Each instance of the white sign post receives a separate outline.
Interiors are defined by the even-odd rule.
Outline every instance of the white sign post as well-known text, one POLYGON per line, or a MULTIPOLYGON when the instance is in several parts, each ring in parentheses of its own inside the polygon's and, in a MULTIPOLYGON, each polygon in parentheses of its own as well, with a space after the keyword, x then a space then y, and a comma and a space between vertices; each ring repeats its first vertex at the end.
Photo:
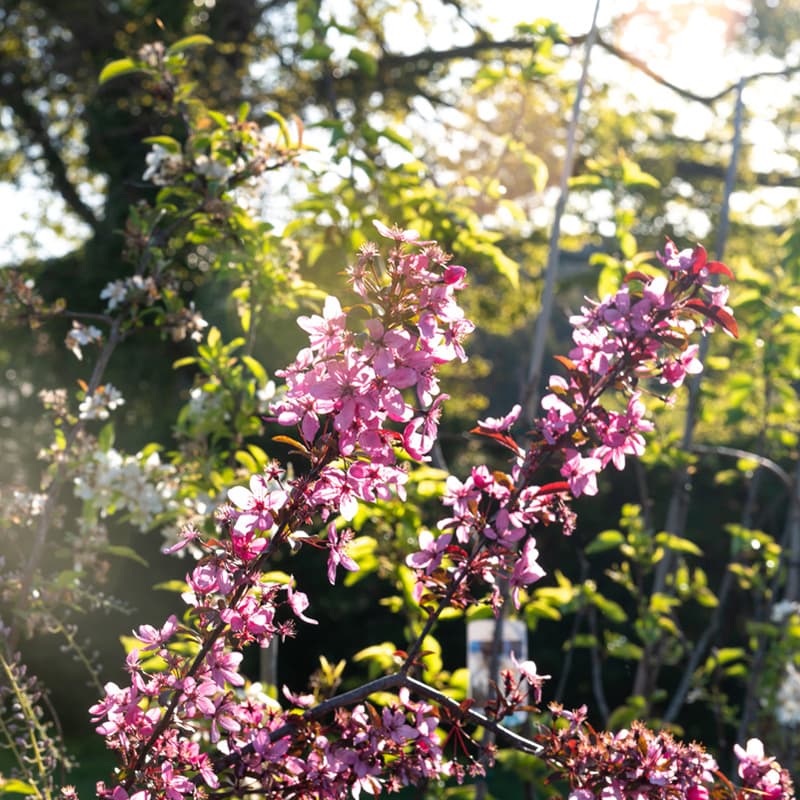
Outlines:
MULTIPOLYGON (((492 649, 497 621, 493 619, 471 620, 467 625, 467 665, 469 673, 469 696, 475 700, 478 707, 483 707, 491 696, 489 682, 492 677, 496 680, 498 676, 490 676, 492 649)), ((520 663, 528 658, 527 635, 527 627, 523 621, 504 619, 503 624, 503 633, 498 662, 498 673, 505 669, 514 670, 511 652, 520 663)), ((525 718, 525 713, 517 713, 505 719, 504 724, 521 724, 525 718)))

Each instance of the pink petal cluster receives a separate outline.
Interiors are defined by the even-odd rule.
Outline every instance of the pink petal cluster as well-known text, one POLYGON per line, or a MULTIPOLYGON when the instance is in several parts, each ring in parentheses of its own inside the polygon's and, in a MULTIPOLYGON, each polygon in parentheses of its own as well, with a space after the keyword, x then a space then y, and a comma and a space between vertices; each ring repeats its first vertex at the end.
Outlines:
POLYGON ((407 473, 399 466, 396 447, 416 459, 425 460, 437 437, 443 396, 438 387, 437 370, 444 362, 466 358, 461 342, 474 328, 455 301, 455 293, 465 286, 465 273, 431 242, 419 242, 417 234, 376 227, 396 243, 383 265, 374 246, 366 246, 350 272, 353 286, 369 315, 360 334, 336 298, 326 299, 321 315, 302 316, 298 321, 309 337, 309 344, 283 373, 288 389, 272 412, 279 423, 298 427, 298 446, 310 461, 305 472, 292 480, 277 463, 228 492, 229 503, 217 511, 221 536, 206 541, 195 531, 186 534, 206 552, 187 576, 183 599, 191 609, 192 626, 183 626, 172 616, 163 627, 141 626, 135 634, 143 646, 128 655, 129 686, 106 684, 104 697, 90 709, 98 731, 121 757, 124 779, 117 787, 98 786, 98 796, 114 800, 197 797, 224 784, 226 793, 328 798, 377 794, 384 788, 394 790, 458 772, 458 767, 444 760, 436 732, 439 720, 431 705, 412 700, 406 689, 377 716, 365 705, 337 709, 331 721, 299 723, 296 713, 243 691, 244 680, 239 671, 245 646, 294 635, 296 621, 311 623, 308 597, 294 585, 262 579, 269 558, 283 543, 296 547, 306 543, 328 550, 327 577, 334 584, 338 568, 359 569, 347 551, 353 532, 337 527, 334 517, 353 518, 358 503, 403 496, 407 473), (304 533, 321 520, 328 522, 324 537, 304 533), (145 668, 155 654, 165 668, 153 672, 145 668))
POLYGON ((569 719, 569 727, 554 725, 537 739, 545 748, 543 755, 555 768, 558 775, 566 779, 571 789, 567 800, 595 800, 599 798, 618 800, 659 800, 672 797, 690 800, 709 800, 717 766, 712 756, 697 744, 683 744, 664 731, 652 731, 637 721, 617 733, 595 731, 585 723, 585 707, 577 711, 567 712, 556 705, 551 705, 554 716, 569 719))
MULTIPOLYGON (((347 550, 353 534, 337 520, 351 521, 360 503, 403 496, 407 475, 398 462, 398 452, 425 461, 436 441, 444 395, 438 387, 437 369, 446 362, 466 358, 462 341, 474 328, 454 299, 465 283, 465 270, 417 233, 375 225, 393 244, 384 264, 375 245, 366 245, 348 273, 360 302, 356 314, 329 296, 320 313, 299 318, 309 343, 283 373, 288 389, 272 410, 276 422, 297 428, 297 439, 281 437, 309 462, 295 478, 275 463, 228 492, 229 503, 217 511, 218 535, 210 539, 188 530, 180 546, 191 540, 205 553, 186 577, 187 623, 171 616, 161 628, 143 624, 133 634, 141 646, 127 654, 128 686, 110 683, 90 712, 100 734, 121 759, 117 785, 98 784, 97 796, 113 800, 146 800, 238 796, 291 797, 324 800, 380 794, 464 774, 464 766, 444 757, 437 731, 445 711, 461 746, 472 741, 462 728, 470 709, 441 695, 436 705, 410 697, 409 687, 427 700, 438 693, 408 676, 413 655, 387 685, 398 690, 377 709, 357 690, 316 706, 314 696, 284 692, 290 707, 248 690, 240 670, 245 646, 294 635, 296 623, 314 624, 307 595, 294 584, 265 578, 269 558, 280 548, 308 545, 327 551, 327 578, 334 584, 338 571, 359 568, 347 550), (367 315, 361 331, 355 320, 367 315)), ((670 242, 662 259, 671 277, 631 276, 642 285, 638 292, 627 287, 575 317, 574 348, 562 362, 568 374, 552 378, 527 450, 508 434, 521 411, 479 421, 477 430, 513 453, 508 473, 475 466, 465 480, 448 477, 443 501, 450 515, 419 535, 419 549, 406 559, 417 575, 416 597, 423 605, 468 607, 489 590, 495 608, 501 601, 498 577, 506 577, 517 605, 524 589, 544 575, 536 539, 543 526, 556 525, 567 534, 575 527, 570 497, 598 492, 597 474, 610 463, 619 469, 644 450, 643 434, 651 430, 636 382, 650 378, 675 387, 700 367, 689 334, 718 325, 736 334, 724 291, 703 283, 709 274, 730 272, 723 265, 707 261, 702 248, 680 252, 670 242), (624 387, 627 398, 624 410, 605 408, 600 397, 613 387, 624 387), (562 480, 543 484, 539 473, 560 468, 562 480)), ((604 797, 637 800, 669 796, 708 800, 714 762, 698 745, 686 746, 637 725, 617 734, 587 733, 583 712, 555 712, 571 722, 537 736, 543 757, 570 782, 572 800, 604 797)), ((526 706, 531 689, 538 704, 545 679, 532 661, 514 661, 517 670, 505 670, 486 711, 496 722, 526 706)), ((737 752, 744 785, 770 798, 787 796, 788 778, 753 740, 737 752)))
POLYGON ((450 477, 443 503, 453 508, 453 515, 438 524, 445 541, 434 541, 427 531, 420 536, 420 550, 406 560, 418 573, 417 597, 429 602, 453 593, 453 601, 465 606, 481 595, 471 589, 482 581, 489 586, 495 608, 498 602, 496 575, 508 577, 513 603, 519 605, 522 590, 543 576, 533 530, 556 523, 568 534, 575 524, 567 503, 570 497, 598 494, 598 474, 610 464, 622 471, 629 456, 640 456, 645 450, 645 434, 653 430, 637 385, 646 381, 675 388, 702 369, 696 344, 690 344, 689 337, 699 329, 704 331, 716 325, 735 335, 737 326, 726 303, 727 291, 708 282, 710 274, 732 274, 719 262, 708 262, 702 247, 680 253, 669 240, 661 259, 670 274, 653 276, 638 272, 629 274, 625 286, 599 302, 590 302, 571 319, 573 346, 568 356, 558 358, 567 375, 553 375, 541 403, 543 415, 532 424, 532 443, 523 451, 507 433, 521 413, 518 405, 505 417, 481 419, 473 432, 494 439, 513 453, 514 463, 509 473, 491 472, 485 467, 475 467, 464 483, 450 477), (564 483, 541 486, 543 469, 558 465, 564 483), (621 389, 627 400, 622 410, 606 405, 604 395, 614 389, 621 389))
POLYGON ((738 767, 738 775, 742 779, 743 797, 758 797, 764 800, 783 800, 783 798, 793 797, 793 784, 788 771, 782 768, 774 758, 765 754, 764 745, 759 739, 753 738, 748 740, 744 748, 737 744, 734 747, 734 752, 739 762, 738 767))
MULTIPOLYGON (((508 577, 514 602, 518 605, 521 590, 546 574, 538 561, 539 555, 532 532, 534 527, 557 523, 568 530, 573 521, 565 503, 565 485, 560 484, 549 487, 529 486, 520 489, 522 455, 520 450, 519 461, 509 474, 491 471, 485 466, 474 467, 464 483, 452 475, 447 478, 443 504, 451 509, 451 515, 437 523, 441 533, 437 538, 428 530, 419 535, 420 550, 407 556, 407 564, 417 570, 416 597, 423 602, 429 602, 454 582, 458 583, 452 600, 459 605, 472 602, 471 585, 482 582, 496 588, 496 575, 504 574, 508 577), (475 551, 473 544, 480 542, 480 551, 475 551), (446 571, 441 566, 446 555, 447 561, 446 571), (442 584, 442 574, 448 575, 448 580, 442 584)), ((495 591, 493 598, 495 605, 499 599, 495 591)))
POLYGON ((236 690, 244 682, 238 672, 241 653, 222 656, 219 645, 211 649, 207 663, 192 676, 178 678, 174 673, 181 665, 165 650, 161 652, 170 669, 149 675, 135 657, 128 661, 133 683, 126 690, 107 683, 105 698, 90 709, 109 745, 122 754, 124 764, 134 771, 136 791, 124 784, 111 787, 98 783, 97 796, 113 800, 200 797, 223 786, 235 796, 254 793, 271 797, 359 798, 362 792, 373 796, 385 789, 393 791, 456 773, 456 766, 444 758, 436 730, 440 721, 431 704, 414 701, 405 688, 380 714, 361 703, 348 710, 340 708, 327 724, 307 722, 276 705, 236 690), (170 691, 177 700, 181 711, 172 725, 152 739, 162 712, 158 699, 170 691), (201 748, 199 732, 203 731, 215 750, 201 748), (149 747, 146 761, 136 761, 141 746, 149 747))

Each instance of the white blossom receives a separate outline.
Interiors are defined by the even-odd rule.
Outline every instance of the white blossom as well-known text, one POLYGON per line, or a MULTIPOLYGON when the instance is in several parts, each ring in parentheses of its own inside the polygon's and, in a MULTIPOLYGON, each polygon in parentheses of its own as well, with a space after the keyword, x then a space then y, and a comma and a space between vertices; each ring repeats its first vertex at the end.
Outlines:
POLYGON ((80 474, 74 478, 73 487, 75 496, 89 505, 92 511, 103 518, 119 512, 126 512, 128 520, 143 531, 151 526, 155 518, 170 506, 175 490, 173 483, 174 467, 161 462, 158 452, 146 454, 140 452, 134 455, 124 454, 112 447, 106 450, 93 452, 89 461, 83 464, 80 474))
POLYGON ((124 399, 119 391, 110 383, 104 386, 100 386, 91 394, 86 396, 79 406, 79 417, 83 420, 106 420, 109 416, 109 412, 114 410, 124 403, 124 399))
POLYGON ((217 180, 221 181, 226 180, 233 174, 233 169, 227 164, 222 161, 212 158, 202 153, 195 158, 194 167, 196 172, 210 180, 217 180))
POLYGON ((780 624, 789 618, 791 615, 800 613, 800 603, 794 601, 784 600, 774 604, 771 611, 771 621, 776 624, 780 624))
POLYGON ((179 153, 173 153, 161 145, 154 144, 151 151, 146 157, 147 168, 143 174, 143 180, 150 181, 156 185, 166 185, 183 169, 183 156, 179 153))
POLYGON ((89 344, 95 343, 100 341, 102 337, 102 332, 97 328, 91 325, 85 327, 81 322, 73 321, 73 328, 67 334, 65 341, 67 347, 80 361, 83 358, 82 347, 89 344))
POLYGON ((127 296, 127 287, 125 282, 121 280, 116 280, 107 284, 100 294, 100 299, 108 300, 107 305, 107 310, 112 311, 122 304, 125 300, 127 296))

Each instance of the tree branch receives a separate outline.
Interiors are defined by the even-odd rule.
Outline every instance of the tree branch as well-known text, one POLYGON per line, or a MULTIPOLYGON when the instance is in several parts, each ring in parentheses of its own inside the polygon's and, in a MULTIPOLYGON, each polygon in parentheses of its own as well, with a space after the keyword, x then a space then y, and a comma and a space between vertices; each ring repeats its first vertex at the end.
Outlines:
POLYGON ((11 71, 5 74, 13 76, 13 80, 7 87, 6 100, 13 111, 20 120, 32 142, 41 147, 43 156, 47 163, 53 186, 61 195, 72 211, 96 233, 99 231, 100 223, 94 212, 81 198, 76 188, 69 178, 66 166, 57 147, 48 133, 45 122, 39 112, 25 97, 24 88, 15 72, 11 71))
MULTIPOLYGON (((294 718, 291 722, 283 725, 269 733, 269 741, 274 742, 293 734, 302 723, 321 719, 336 709, 352 705, 367 699, 371 694, 403 687, 449 711, 453 718, 479 726, 492 732, 497 738, 507 742, 519 751, 538 756, 544 751, 541 745, 505 727, 498 722, 470 708, 465 708, 457 701, 434 688, 401 672, 397 672, 377 678, 356 688, 330 698, 294 718)), ((253 744, 249 744, 237 752, 224 756, 215 762, 214 769, 218 772, 233 765, 254 752, 253 744)), ((199 775, 191 780, 196 785, 203 783, 203 778, 199 775)))
MULTIPOLYGON (((601 37, 597 37, 597 45, 621 60, 625 61, 659 84, 664 86, 685 99, 711 106, 719 100, 737 91, 739 80, 714 94, 708 95, 701 95, 674 83, 652 69, 642 60, 601 37)), ((740 77, 746 83, 765 77, 787 77, 800 71, 800 65, 793 65, 780 70, 762 70, 740 77)), ((589 33, 578 36, 570 37, 570 43, 575 45, 583 43, 588 37, 589 33)))

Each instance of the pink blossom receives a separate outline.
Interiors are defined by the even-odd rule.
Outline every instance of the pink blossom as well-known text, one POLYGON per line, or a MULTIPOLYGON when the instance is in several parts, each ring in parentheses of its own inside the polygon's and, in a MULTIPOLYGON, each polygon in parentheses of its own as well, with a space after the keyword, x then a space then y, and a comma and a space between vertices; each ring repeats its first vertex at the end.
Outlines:
POLYGON ((452 538, 451 534, 442 534, 436 537, 428 530, 424 528, 419 535, 420 550, 407 556, 406 563, 411 567, 417 569, 423 569, 429 574, 439 566, 452 538))
POLYGON ((339 351, 343 343, 343 336, 345 331, 346 317, 338 300, 332 296, 327 296, 324 304, 323 315, 299 316, 296 323, 309 334, 310 347, 324 355, 331 355, 339 351))
POLYGON ((344 530, 340 533, 336 530, 335 524, 331 523, 328 527, 328 535, 327 542, 329 550, 327 573, 329 581, 333 586, 336 581, 336 575, 337 567, 340 566, 349 571, 359 571, 359 566, 346 552, 347 548, 353 537, 352 531, 348 529, 344 530))
POLYGON ((318 620, 315 620, 304 615, 305 610, 309 607, 310 603, 306 594, 302 592, 294 590, 294 580, 293 578, 286 584, 287 600, 293 612, 297 618, 308 624, 318 624, 318 620))
POLYGON ((541 701, 542 689, 544 681, 549 680, 552 676, 539 674, 535 663, 531 660, 517 661, 516 656, 512 650, 511 656, 511 660, 514 666, 528 683, 534 691, 535 703, 539 704, 541 701))
POLYGON ((664 250, 664 254, 657 254, 660 261, 667 269, 673 272, 684 271, 690 269, 694 261, 695 250, 685 249, 680 251, 670 239, 667 239, 664 250))
POLYGON ((510 429, 520 416, 521 410, 521 405, 517 404, 503 417, 499 418, 489 417, 482 420, 478 420, 478 426, 484 430, 496 432, 504 432, 510 429))
POLYGON ((699 350, 699 345, 690 345, 680 354, 666 361, 663 367, 662 372, 661 382, 669 384, 676 388, 680 387, 683 383, 686 375, 690 375, 699 374, 703 369, 702 363, 697 357, 699 350))
POLYGON ((521 590, 543 577, 546 573, 538 562, 538 552, 535 540, 531 537, 525 543, 513 568, 509 581, 512 591, 512 597, 515 607, 519 608, 519 598, 521 590))
POLYGON ((590 496, 598 493, 597 474, 602 470, 602 461, 594 456, 584 456, 574 449, 566 449, 565 454, 565 463, 561 470, 561 474, 567 479, 570 489, 575 497, 585 494, 590 496))
POLYGON ((239 533, 249 533, 255 530, 267 533, 272 530, 275 524, 275 513, 280 510, 286 501, 287 495, 283 489, 271 489, 265 477, 260 474, 254 474, 250 480, 249 489, 239 486, 235 486, 228 491, 228 496, 231 502, 240 509, 234 525, 234 530, 239 533))
POLYGON ((373 220, 373 225, 381 236, 400 242, 422 244, 419 240, 419 233, 415 230, 411 229, 407 230, 403 230, 395 226, 390 228, 378 220, 373 220))
POLYGON ((134 632, 134 636, 140 641, 146 644, 144 651, 153 650, 157 649, 169 640, 178 628, 178 622, 175 615, 171 615, 159 630, 149 625, 142 625, 134 632))

